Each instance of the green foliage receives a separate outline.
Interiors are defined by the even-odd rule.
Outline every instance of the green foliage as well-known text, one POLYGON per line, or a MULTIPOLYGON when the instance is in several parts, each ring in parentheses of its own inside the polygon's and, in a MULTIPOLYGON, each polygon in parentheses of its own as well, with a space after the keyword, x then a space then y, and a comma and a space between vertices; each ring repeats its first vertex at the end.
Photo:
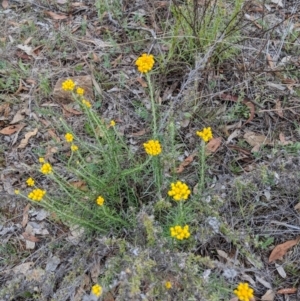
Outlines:
MULTIPOLYGON (((169 125, 171 135, 166 136, 159 132, 158 127, 159 121, 158 107, 154 100, 154 92, 150 76, 146 74, 151 104, 151 112, 148 117, 152 132, 149 136, 150 141, 155 140, 159 141, 163 151, 153 155, 145 149, 142 154, 137 155, 135 149, 128 146, 125 137, 118 133, 118 126, 101 118, 94 109, 89 107, 83 97, 72 91, 74 99, 86 115, 84 129, 89 139, 78 137, 62 118, 59 119, 61 124, 60 130, 62 135, 68 133, 65 138, 71 149, 70 156, 64 153, 59 155, 60 159, 64 164, 64 171, 58 170, 54 164, 52 173, 46 175, 52 183, 51 191, 47 191, 46 197, 39 203, 57 215, 63 222, 78 225, 88 230, 105 234, 111 232, 118 236, 125 231, 131 231, 136 228, 138 223, 142 221, 145 232, 146 239, 149 245, 153 245, 156 241, 157 226, 162 228, 161 234, 171 241, 170 228, 176 225, 183 226, 192 224, 196 218, 195 203, 192 196, 187 200, 175 201, 169 198, 167 194, 171 181, 164 179, 163 174, 167 160, 174 162, 179 153, 175 151, 176 133, 173 121, 169 125), (148 209, 153 215, 142 214, 144 206, 157 203, 154 208, 148 209), (157 200, 161 200, 158 206, 157 200), (171 200, 164 202, 163 199, 171 200), (168 204, 163 206, 162 202, 168 204), (74 145, 77 149, 73 150, 74 145)), ((205 142, 199 149, 200 165, 198 188, 198 198, 202 193, 205 187, 205 142)), ((174 163, 172 182, 178 181, 174 163)), ((182 245, 185 241, 178 241, 178 246, 182 245)), ((41 147, 40 154, 46 154, 41 147)), ((47 80, 43 84, 47 89, 47 80)), ((189 244, 194 244, 191 238, 189 244)))
POLYGON ((176 57, 193 64, 196 53, 204 53, 217 42, 215 49, 212 56, 214 60, 221 61, 230 58, 239 51, 234 46, 240 38, 239 25, 241 7, 244 2, 243 0, 234 1, 230 7, 226 7, 224 1, 218 0, 208 0, 201 4, 198 0, 182 3, 178 1, 173 1, 172 9, 174 25, 172 23, 172 38, 170 44, 169 59, 176 57))
POLYGON ((255 247, 259 248, 263 250, 267 249, 269 246, 273 244, 274 240, 274 238, 272 237, 265 237, 265 239, 260 239, 258 235, 256 235, 253 242, 255 247))

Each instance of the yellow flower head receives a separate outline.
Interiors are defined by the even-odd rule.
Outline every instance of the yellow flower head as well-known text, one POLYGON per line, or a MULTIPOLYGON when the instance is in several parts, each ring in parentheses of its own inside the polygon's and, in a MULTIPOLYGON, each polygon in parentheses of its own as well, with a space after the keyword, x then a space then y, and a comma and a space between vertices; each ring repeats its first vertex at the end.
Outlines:
POLYGON ((213 138, 213 136, 212 132, 211 127, 206 127, 208 128, 205 128, 201 131, 197 131, 196 134, 200 137, 206 142, 207 142, 213 138))
POLYGON ((96 285, 92 286, 92 294, 93 294, 97 297, 101 296, 102 292, 102 287, 98 284, 94 284, 96 285))
POLYGON ((35 189, 28 194, 28 198, 29 198, 34 201, 41 201, 44 196, 46 193, 46 191, 41 189, 35 189))
POLYGON ((76 89, 76 94, 80 95, 81 97, 83 95, 85 91, 84 90, 83 88, 79 87, 76 89))
POLYGON ((73 80, 69 79, 65 80, 62 84, 62 89, 65 91, 73 91, 75 86, 75 84, 73 80))
POLYGON ((45 163, 45 159, 42 157, 40 157, 39 160, 40 163, 45 163))
POLYGON ((236 290, 234 290, 234 294, 237 296, 240 301, 250 301, 254 296, 254 290, 251 288, 250 288, 248 283, 239 283, 239 284, 236 290))
POLYGON ((110 123, 110 127, 114 127, 116 124, 117 123, 113 120, 111 120, 110 123))
POLYGON ((88 108, 92 107, 91 106, 91 103, 88 101, 84 99, 82 100, 82 104, 88 108))
POLYGON ((156 156, 160 154, 162 150, 161 147, 160 142, 157 140, 150 140, 142 145, 144 146, 144 147, 147 154, 151 156, 156 156))
POLYGON ((105 200, 104 199, 102 196, 99 196, 96 201, 97 205, 102 206, 103 206, 105 200))
POLYGON ((70 133, 66 133, 65 136, 65 140, 70 143, 72 142, 74 138, 72 134, 70 133))
POLYGON ((32 177, 28 178, 26 182, 28 186, 34 186, 34 182, 35 183, 33 179, 31 178, 32 177))
POLYGON ((52 171, 52 166, 48 163, 44 163, 41 167, 40 171, 44 174, 50 174, 52 171))
POLYGON ((17 196, 20 192, 20 190, 19 189, 15 189, 14 192, 17 196))
POLYGON ((168 190, 168 195, 174 199, 176 201, 187 200, 191 192, 188 186, 184 183, 180 181, 175 182, 177 183, 171 183, 171 186, 169 192, 168 190))
POLYGON ((170 281, 166 281, 165 284, 166 289, 171 289, 172 287, 172 283, 170 281))
POLYGON ((177 225, 173 227, 170 227, 170 231, 171 237, 173 237, 179 240, 181 240, 186 239, 190 237, 189 227, 190 226, 186 225, 183 227, 177 225))
POLYGON ((142 73, 146 73, 152 70, 154 63, 155 63, 153 55, 150 54, 150 55, 144 53, 136 60, 135 64, 140 72, 142 73))
POLYGON ((74 152, 78 150, 78 146, 77 146, 73 144, 71 146, 71 150, 74 152))

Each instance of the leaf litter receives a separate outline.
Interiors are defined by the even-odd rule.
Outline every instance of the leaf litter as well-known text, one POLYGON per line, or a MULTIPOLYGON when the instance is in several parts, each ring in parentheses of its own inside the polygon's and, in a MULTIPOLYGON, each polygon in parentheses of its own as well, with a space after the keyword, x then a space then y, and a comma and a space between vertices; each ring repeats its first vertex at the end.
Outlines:
POLYGON ((276 260, 281 259, 286 254, 288 250, 299 243, 300 239, 300 237, 296 238, 297 239, 287 241, 284 243, 277 245, 272 251, 269 257, 269 263, 270 263, 276 260))

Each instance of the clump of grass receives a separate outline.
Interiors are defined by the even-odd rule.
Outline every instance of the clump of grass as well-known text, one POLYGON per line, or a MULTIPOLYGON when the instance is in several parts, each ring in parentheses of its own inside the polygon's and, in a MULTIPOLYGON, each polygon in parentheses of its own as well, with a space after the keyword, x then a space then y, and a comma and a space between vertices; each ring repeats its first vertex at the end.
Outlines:
POLYGON ((232 57, 238 52, 238 48, 234 47, 240 38, 240 31, 241 11, 244 1, 240 0, 235 1, 230 5, 219 0, 208 0, 202 1, 194 0, 181 2, 176 0, 172 2, 171 10, 173 14, 173 23, 171 29, 172 38, 170 44, 169 59, 173 60, 176 56, 182 61, 186 61, 193 65, 198 53, 204 53, 214 45, 218 41, 216 46, 212 55, 212 60, 219 62, 232 57))

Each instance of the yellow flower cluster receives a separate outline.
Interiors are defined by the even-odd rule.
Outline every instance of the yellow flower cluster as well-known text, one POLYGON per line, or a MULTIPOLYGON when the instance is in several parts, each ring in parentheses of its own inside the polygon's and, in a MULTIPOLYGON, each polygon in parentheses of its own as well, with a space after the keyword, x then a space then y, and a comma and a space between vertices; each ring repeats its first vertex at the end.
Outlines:
POLYGON ((172 283, 170 281, 166 281, 165 284, 166 289, 171 289, 172 287, 172 283))
POLYGON ((190 237, 189 227, 190 226, 186 225, 183 227, 182 227, 178 225, 170 228, 171 237, 173 237, 179 240, 181 240, 186 239, 190 237))
POLYGON ((66 133, 65 136, 65 140, 70 143, 72 142, 74 138, 72 134, 70 133, 66 133))
POLYGON ((102 206, 103 206, 105 200, 104 199, 102 196, 99 196, 96 201, 97 205, 102 206))
POLYGON ((76 89, 76 94, 80 95, 81 97, 83 95, 85 91, 84 90, 83 88, 79 87, 76 89))
POLYGON ((135 64, 140 72, 142 73, 146 73, 152 70, 154 63, 155 63, 153 55, 146 54, 144 53, 136 60, 135 64))
POLYGON ((74 152, 78 150, 78 146, 73 144, 71 146, 71 150, 74 152))
POLYGON ((91 103, 88 101, 84 99, 82 100, 82 104, 88 108, 92 107, 91 106, 91 103))
POLYGON ((239 284, 236 290, 234 290, 234 294, 237 296, 240 301, 250 301, 254 296, 254 290, 251 288, 250 288, 248 283, 239 283, 239 284))
POLYGON ((75 84, 73 80, 72 79, 69 79, 65 80, 62 84, 62 89, 65 91, 73 91, 75 87, 75 84))
POLYGON ((162 150, 161 147, 160 142, 157 140, 150 140, 142 145, 144 146, 144 147, 147 154, 152 156, 156 156, 160 154, 162 150))
POLYGON ((31 186, 29 187, 34 186, 34 182, 35 183, 33 179, 31 177, 29 178, 28 178, 26 182, 28 186, 31 186))
POLYGON ((97 297, 101 296, 102 292, 102 287, 98 284, 94 284, 96 285, 92 286, 92 294, 93 294, 97 297))
POLYGON ((45 163, 45 159, 42 157, 40 157, 39 160, 40 163, 45 163))
POLYGON ((46 191, 41 189, 35 189, 28 194, 28 198, 29 198, 34 201, 41 201, 44 196, 46 193, 46 191))
POLYGON ((169 192, 168 190, 168 195, 174 199, 176 201, 187 200, 191 192, 189 188, 186 184, 181 182, 182 181, 178 181, 175 183, 171 183, 171 186, 169 192))
POLYGON ((52 171, 52 166, 48 163, 44 163, 41 167, 40 171, 44 174, 50 174, 52 171))
POLYGON ((213 136, 212 132, 211 127, 206 127, 208 128, 205 128, 201 131, 197 131, 196 134, 200 137, 206 142, 210 141, 213 137, 213 136))
MULTIPOLYGON (((88 108, 92 107, 91 106, 91 103, 87 100, 86 99, 82 99, 84 96, 85 90, 83 88, 79 87, 77 87, 75 93, 83 100, 81 100, 83 105, 88 108)), ((62 83, 62 89, 66 91, 72 91, 74 90, 76 85, 74 81, 72 79, 68 79, 63 82, 62 83)))
POLYGON ((111 120, 110 123, 110 127, 114 127, 116 124, 117 123, 113 120, 111 120))

